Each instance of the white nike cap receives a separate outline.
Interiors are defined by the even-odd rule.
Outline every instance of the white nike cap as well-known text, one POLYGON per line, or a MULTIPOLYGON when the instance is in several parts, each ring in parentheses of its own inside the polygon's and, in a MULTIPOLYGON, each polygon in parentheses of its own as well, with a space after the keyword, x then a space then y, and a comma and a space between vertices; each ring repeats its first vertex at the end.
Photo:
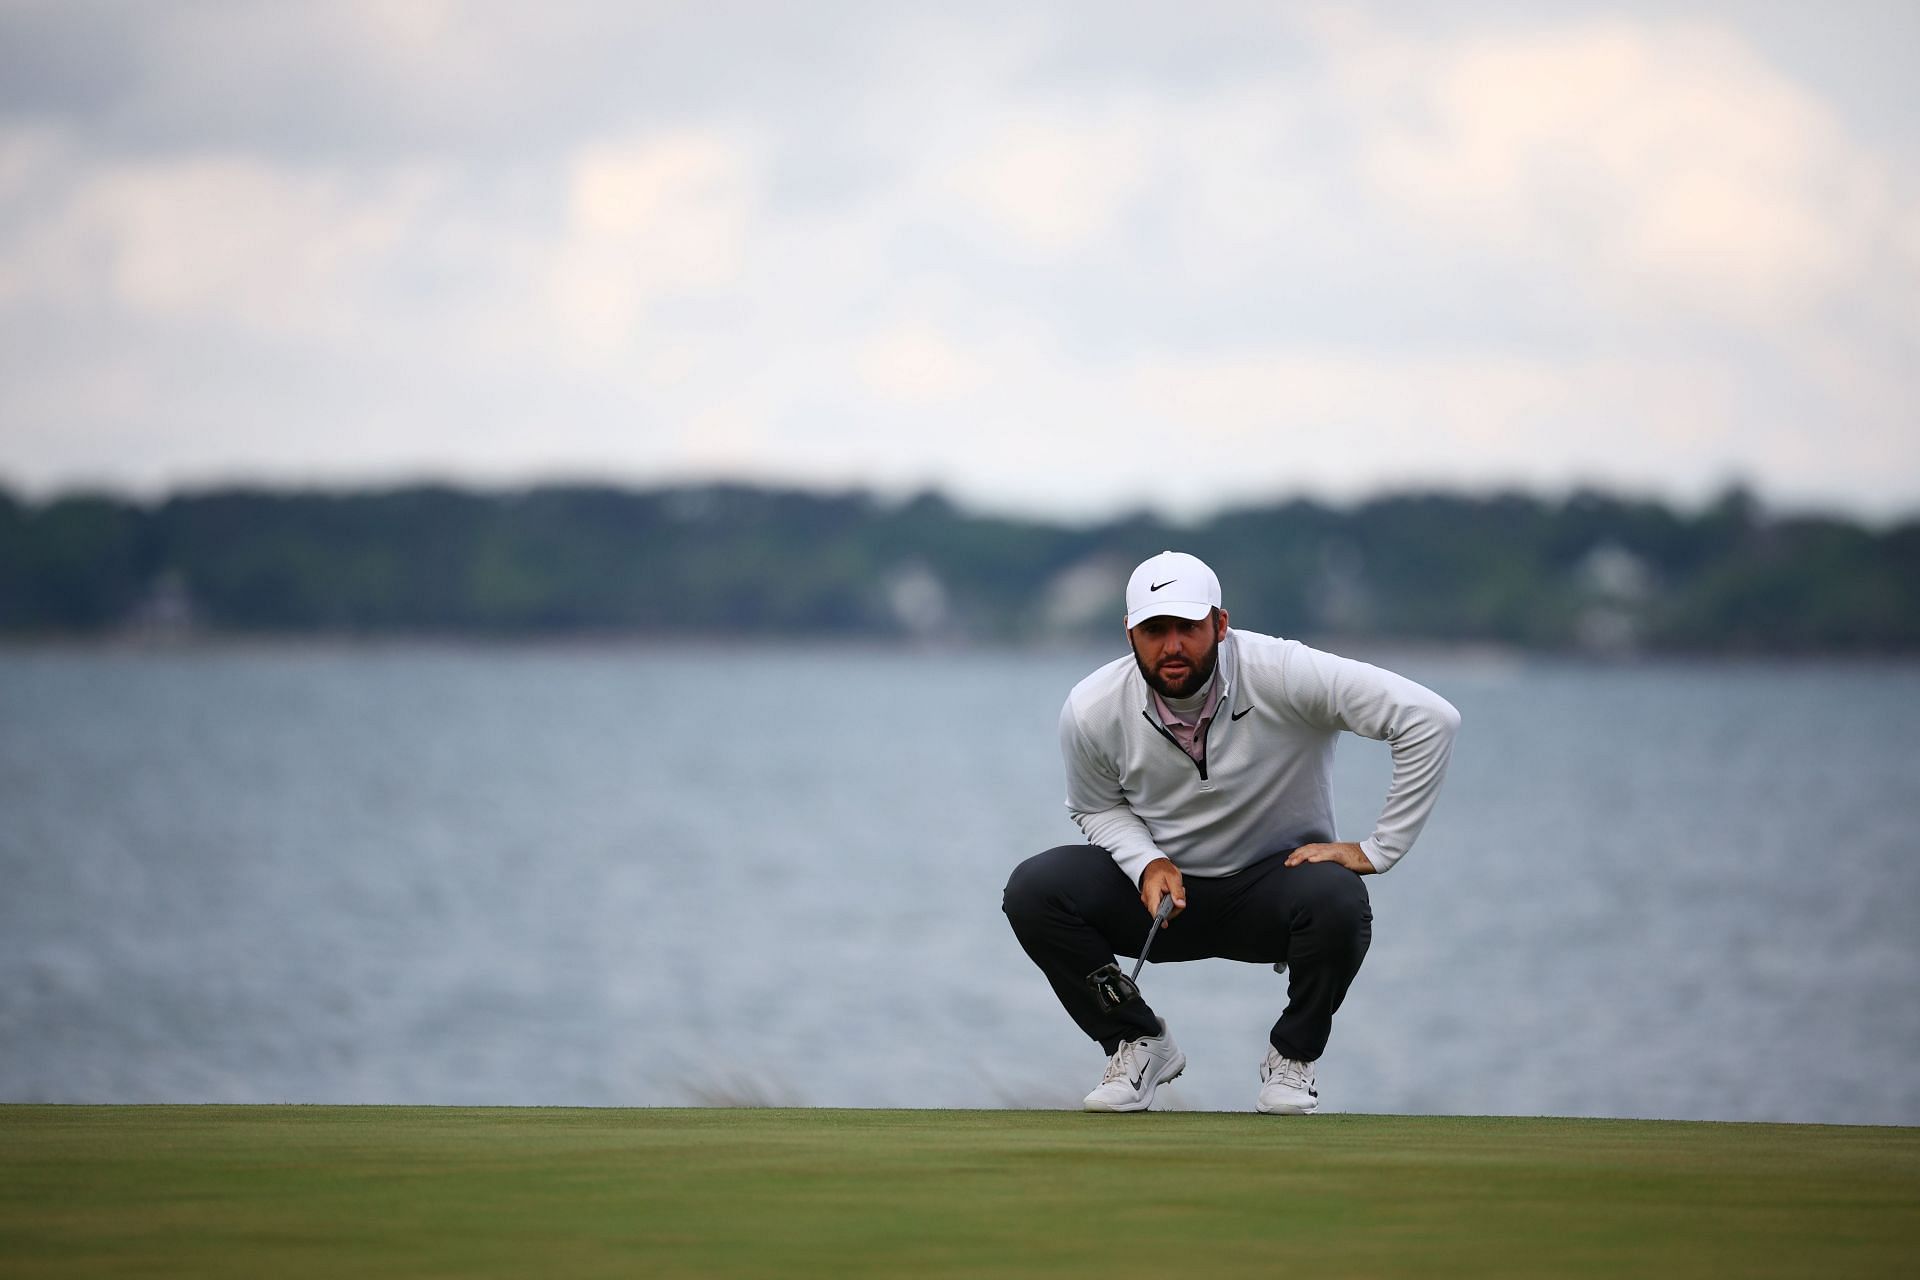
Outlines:
POLYGON ((1130 630, 1144 620, 1158 616, 1170 616, 1197 621, 1221 605, 1221 592, 1217 576, 1204 562, 1189 554, 1168 550, 1142 562, 1131 574, 1126 593, 1126 626, 1130 630))

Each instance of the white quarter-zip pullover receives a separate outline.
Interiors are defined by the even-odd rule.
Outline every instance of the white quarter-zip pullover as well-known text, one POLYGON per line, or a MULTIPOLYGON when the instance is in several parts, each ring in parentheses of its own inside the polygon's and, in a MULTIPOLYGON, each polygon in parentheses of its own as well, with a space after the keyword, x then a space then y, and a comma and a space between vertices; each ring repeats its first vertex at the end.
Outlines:
POLYGON ((1359 844, 1376 870, 1387 871, 1409 849, 1431 813, 1448 761, 1460 714, 1446 699, 1397 674, 1290 640, 1229 628, 1220 645, 1218 709, 1208 727, 1204 767, 1172 740, 1152 706, 1151 692, 1130 653, 1093 672, 1072 689, 1061 712, 1060 734, 1067 779, 1066 807, 1090 843, 1106 849, 1136 884, 1148 863, 1167 856, 1183 873, 1209 877, 1230 875, 1269 855, 1305 844, 1336 841, 1330 771, 1337 736, 1342 730, 1391 744, 1392 783, 1372 833, 1359 844))

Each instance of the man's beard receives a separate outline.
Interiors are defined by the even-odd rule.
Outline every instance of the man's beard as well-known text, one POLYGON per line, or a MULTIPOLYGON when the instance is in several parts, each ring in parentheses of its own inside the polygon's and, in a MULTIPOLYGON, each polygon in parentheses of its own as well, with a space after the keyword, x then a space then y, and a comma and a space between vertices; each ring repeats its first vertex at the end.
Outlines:
POLYGON ((1168 681, 1148 668, 1137 647, 1133 649, 1136 663, 1148 685, 1164 699, 1176 699, 1190 697, 1205 687, 1214 674, 1217 666, 1219 642, 1216 638, 1205 653, 1192 662, 1188 675, 1177 682, 1168 681))

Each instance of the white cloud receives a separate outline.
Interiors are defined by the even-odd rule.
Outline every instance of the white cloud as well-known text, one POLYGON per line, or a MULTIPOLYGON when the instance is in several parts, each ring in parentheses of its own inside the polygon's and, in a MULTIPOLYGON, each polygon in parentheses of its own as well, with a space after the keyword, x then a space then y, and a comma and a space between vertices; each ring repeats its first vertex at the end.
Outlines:
POLYGON ((51 198, 22 190, 22 184, 0 184, 13 233, 0 243, 0 297, 55 313, 119 312, 163 323, 211 323, 286 335, 338 336, 352 332, 369 290, 390 270, 436 180, 424 169, 369 173, 286 169, 253 157, 216 154, 175 158, 94 160, 66 149, 36 165, 51 198))
POLYGON ((1726 465, 1739 451, 1736 396, 1725 371, 1651 359, 1550 359, 1477 351, 1411 356, 1365 351, 1287 349, 1264 353, 1165 361, 1141 367, 1130 380, 1128 400, 1185 427, 1188 440, 1211 440, 1271 475, 1289 467, 1349 493, 1356 459, 1364 473, 1411 482, 1423 475, 1456 483, 1495 482, 1565 483, 1586 478, 1618 479, 1632 472, 1629 458, 1655 450, 1668 459, 1687 459, 1693 472, 1726 465))
POLYGON ((623 349, 630 344, 652 301, 664 293, 709 291, 734 284, 743 271, 754 213, 754 164, 742 145, 713 136, 685 133, 586 145, 572 156, 568 178, 568 217, 563 240, 553 247, 546 292, 554 317, 571 340, 590 350, 623 349))
POLYGON ((1797 319, 1837 291, 1859 284, 1868 263, 1863 247, 1879 237, 1889 213, 1885 162, 1852 141, 1832 111, 1724 30, 1693 24, 1609 21, 1419 45, 1372 29, 1336 28, 1331 37, 1337 75, 1355 110, 1374 117, 1363 161, 1384 194, 1441 233, 1530 256, 1620 307, 1688 306, 1724 322, 1761 327, 1797 319))
POLYGON ((882 331, 860 343, 855 352, 855 368, 861 383, 872 393, 884 399, 906 402, 939 402, 979 388, 985 375, 979 361, 943 334, 926 325, 882 331))
MULTIPOLYGON (((642 100, 573 16, 549 25, 500 9, 368 6, 295 21, 249 69, 236 35, 200 97, 182 49, 215 39, 199 9, 160 81, 173 129, 240 99, 292 110, 300 39, 330 76, 364 70, 371 113, 395 112, 391 139, 369 155, 240 142, 210 126, 206 140, 131 150, 67 125, 0 128, 0 324, 81 356, 0 364, 0 466, 28 479, 74 473, 87 448, 130 474, 193 476, 232 456, 298 473, 733 474, 906 487, 935 481, 975 498, 1082 514, 1145 498, 1182 507, 1305 487, 1346 496, 1386 481, 1563 483, 1587 477, 1696 493, 1740 472, 1772 485, 1911 502, 1920 465, 1910 410, 1920 399, 1920 208, 1913 157, 1870 148, 1810 88, 1786 78, 1729 31, 1657 19, 1487 25, 1438 36, 1351 18, 1278 19, 1284 73, 1254 58, 1114 73, 1075 65, 1075 29, 1042 13, 999 27, 952 14, 875 24, 819 78, 743 44, 687 48, 742 92, 642 100), (486 151, 475 123, 571 95, 594 106, 542 145, 486 151), (47 444, 63 406, 86 430, 47 444)), ((328 107, 351 122, 353 94, 328 107)))
POLYGON ((945 171, 944 188, 982 213, 994 226, 1047 255, 1065 252, 1112 231, 1149 177, 1147 147, 1151 133, 1138 122, 1071 114, 1064 118, 1036 114, 1009 122, 981 148, 963 157, 945 171))

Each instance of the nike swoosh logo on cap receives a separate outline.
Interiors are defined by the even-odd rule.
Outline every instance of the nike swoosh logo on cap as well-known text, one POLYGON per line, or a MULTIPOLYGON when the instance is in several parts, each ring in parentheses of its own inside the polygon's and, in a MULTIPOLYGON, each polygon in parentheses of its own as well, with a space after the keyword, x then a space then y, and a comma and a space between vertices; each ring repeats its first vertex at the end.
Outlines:
POLYGON ((1170 579, 1161 583, 1150 585, 1150 591, 1157 591, 1173 583, 1177 579, 1170 579))

